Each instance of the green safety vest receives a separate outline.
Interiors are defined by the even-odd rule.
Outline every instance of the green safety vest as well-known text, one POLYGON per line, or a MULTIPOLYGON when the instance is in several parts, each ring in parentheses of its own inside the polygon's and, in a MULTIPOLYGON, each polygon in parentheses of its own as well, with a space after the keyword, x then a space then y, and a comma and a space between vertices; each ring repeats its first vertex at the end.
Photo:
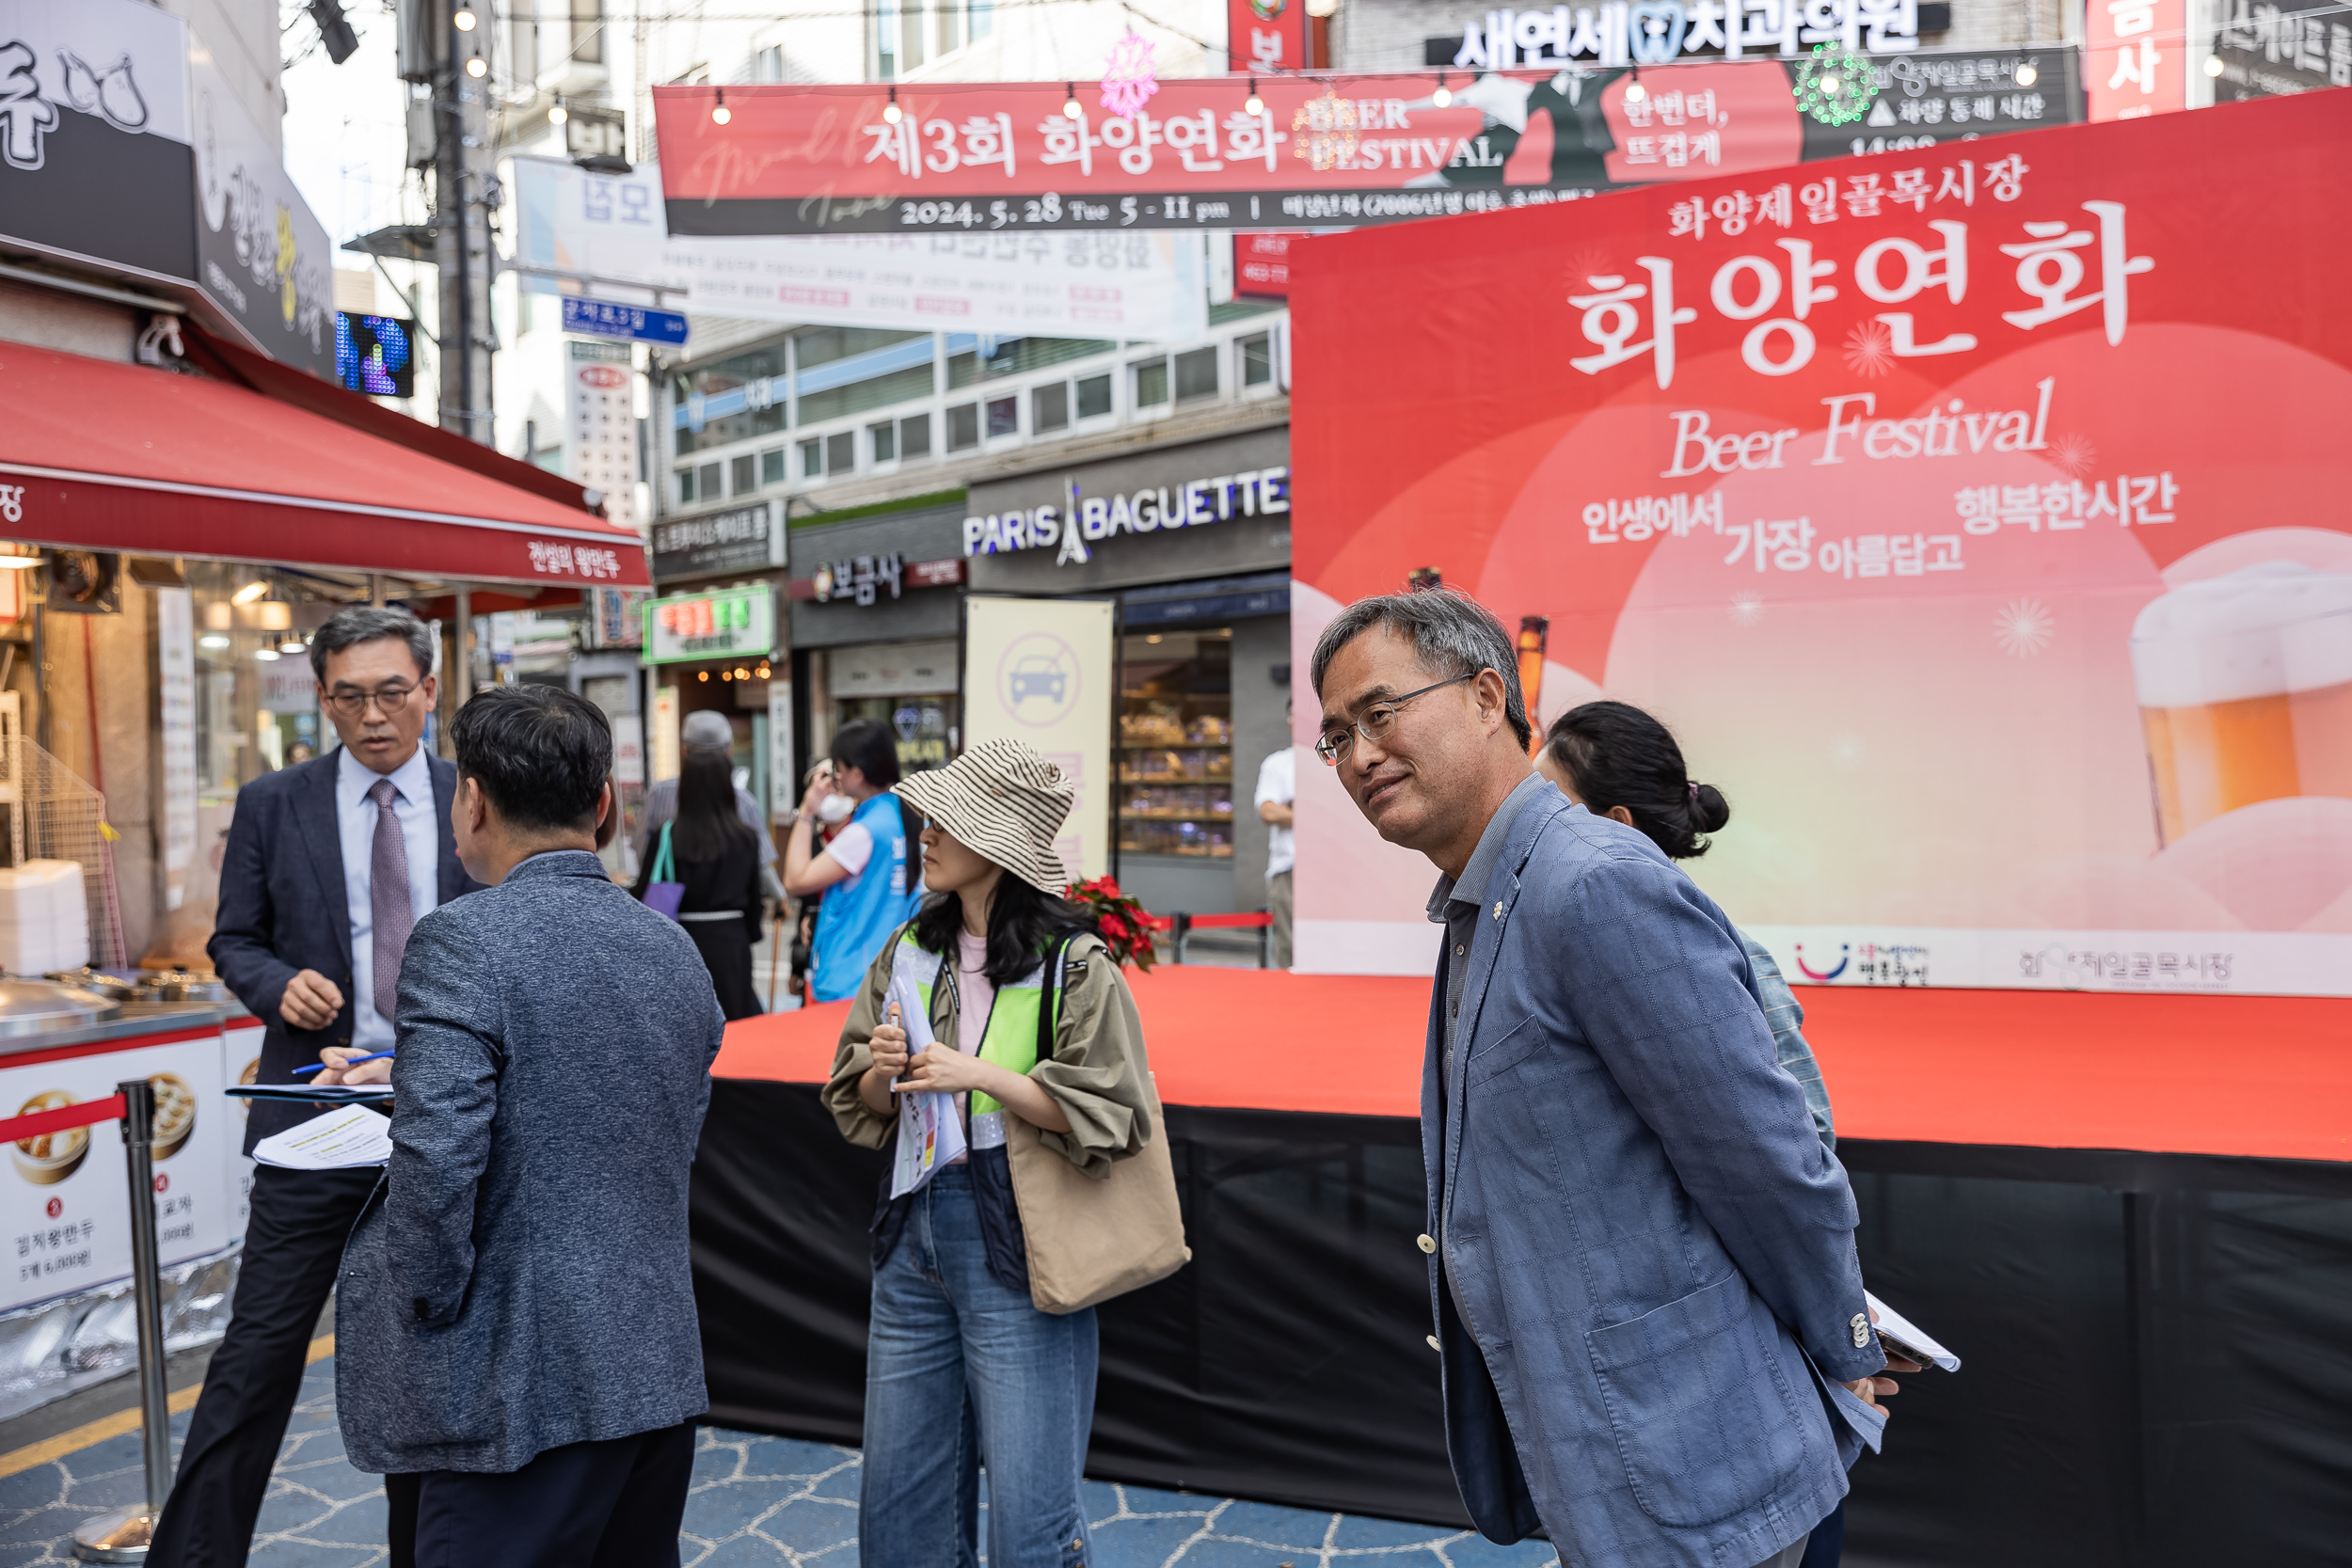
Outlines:
MULTIPOLYGON (((1039 1061, 1040 1009, 1042 1004, 1045 964, 1041 961, 1019 980, 996 987, 979 1053, 980 1059, 1025 1077, 1039 1061)), ((902 934, 893 957, 893 978, 910 978, 922 1000, 927 1021, 935 1015, 933 990, 946 967, 947 955, 929 952, 918 944, 911 928, 902 934)), ((976 1090, 969 1096, 975 1146, 980 1148, 981 1117, 998 1115, 1005 1109, 998 1100, 976 1090)), ((961 1049, 958 1041, 938 1042, 948 1049, 961 1049)), ((1001 1132, 1001 1122, 984 1131, 1001 1132)), ((1001 1136, 991 1136, 988 1144, 1001 1142, 1001 1136)))

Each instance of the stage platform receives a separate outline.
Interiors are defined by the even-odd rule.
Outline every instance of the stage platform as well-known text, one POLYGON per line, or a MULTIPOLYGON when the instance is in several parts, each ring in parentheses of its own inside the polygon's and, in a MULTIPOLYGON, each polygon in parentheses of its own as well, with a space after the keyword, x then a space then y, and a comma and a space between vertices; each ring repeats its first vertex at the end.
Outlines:
MULTIPOLYGON (((1857 1568, 2205 1568, 2216 1561, 2352 1562, 2352 1002, 1805 987, 1800 992, 1864 1218, 1857 1241, 1871 1288, 1941 1336, 1965 1360, 1962 1373, 1908 1378, 1884 1452, 1856 1467, 1847 1560, 1857 1568)), ((1417 1117, 1428 982, 1185 967, 1131 975, 1161 1092, 1194 1262, 1173 1278, 1102 1307, 1103 1364, 1089 1470, 1099 1478, 1436 1523, 1463 1522, 1443 1449, 1424 1259, 1412 1242, 1425 1222, 1417 1117)), ((732 1426, 855 1444, 861 1437, 868 1221, 882 1160, 843 1143, 818 1101, 847 1003, 731 1025, 694 1179, 694 1256, 714 1419, 732 1426)))
MULTIPOLYGON (((1805 987, 1797 990, 1842 1138, 2352 1162, 2352 1002, 2323 999, 1805 987)), ((1255 970, 1165 965, 1145 975, 1129 971, 1163 1101, 1181 1105, 1417 1117, 1430 982, 1422 979, 1295 974, 1255 970)), ((736 1022, 713 1071, 720 1077, 821 1084, 829 1072, 848 1002, 736 1022)))

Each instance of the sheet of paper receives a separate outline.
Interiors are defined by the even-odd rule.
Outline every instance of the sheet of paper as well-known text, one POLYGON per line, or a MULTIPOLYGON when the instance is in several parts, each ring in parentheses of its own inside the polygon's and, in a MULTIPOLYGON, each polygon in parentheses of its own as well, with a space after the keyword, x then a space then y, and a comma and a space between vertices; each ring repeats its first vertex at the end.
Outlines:
MULTIPOLYGON (((895 1157, 892 1194, 894 1199, 919 1189, 940 1168, 966 1151, 963 1130, 950 1094, 924 1093, 899 1096, 899 1127, 895 1157)), ((900 1026, 907 1032, 910 1054, 924 1052, 935 1043, 918 990, 910 978, 895 975, 886 1001, 897 1006, 900 1026)))
POLYGON ((1922 1359, 1948 1372, 1956 1372, 1961 1367, 1960 1359, 1898 1311, 1866 1291, 1866 1301, 1873 1312, 1874 1323, 1881 1337, 1890 1347, 1914 1354, 1913 1359, 1922 1359))
POLYGON ((291 1169, 324 1170, 384 1164, 392 1151, 389 1118, 363 1104, 351 1104, 328 1112, 258 1142, 253 1156, 260 1163, 291 1169))

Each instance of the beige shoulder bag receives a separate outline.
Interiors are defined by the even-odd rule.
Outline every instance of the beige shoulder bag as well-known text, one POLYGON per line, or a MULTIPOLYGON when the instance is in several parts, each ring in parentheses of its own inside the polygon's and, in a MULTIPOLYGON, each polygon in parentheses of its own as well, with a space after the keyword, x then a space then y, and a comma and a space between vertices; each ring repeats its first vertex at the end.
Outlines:
MULTIPOLYGON (((1037 1129, 1009 1111, 1004 1116, 1010 1177, 1024 1229, 1033 1304, 1041 1312, 1072 1313, 1164 1278, 1189 1262, 1166 1125, 1140 1037, 1136 1043, 1151 1132, 1140 1151, 1112 1164, 1106 1177, 1090 1177, 1040 1141, 1037 1129)), ((1054 954, 1040 1007, 1039 1060, 1050 1059, 1070 943, 1065 943, 1054 954)))

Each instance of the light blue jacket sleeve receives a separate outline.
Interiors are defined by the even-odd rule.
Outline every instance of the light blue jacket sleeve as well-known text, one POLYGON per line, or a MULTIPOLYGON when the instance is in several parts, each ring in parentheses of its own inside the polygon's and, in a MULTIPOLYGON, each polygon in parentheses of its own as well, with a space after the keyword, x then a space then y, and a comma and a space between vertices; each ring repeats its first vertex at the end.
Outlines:
POLYGON ((1739 935, 1754 973, 1766 1019, 1774 1037, 1780 1066, 1802 1088, 1817 1132, 1825 1147, 1835 1151, 1836 1138, 1832 1110, 1819 1065, 1803 1032, 1804 1010, 1769 951, 1742 930, 1739 935))

